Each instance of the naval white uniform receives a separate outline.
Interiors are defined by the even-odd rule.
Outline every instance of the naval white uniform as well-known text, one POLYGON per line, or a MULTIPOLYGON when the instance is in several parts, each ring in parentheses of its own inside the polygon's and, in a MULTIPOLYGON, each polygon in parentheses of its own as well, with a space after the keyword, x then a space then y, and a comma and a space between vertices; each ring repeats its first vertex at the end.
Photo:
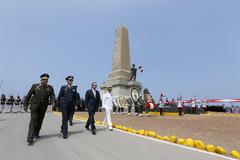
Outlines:
POLYGON ((191 103, 191 107, 194 108, 196 107, 196 100, 194 98, 191 103))
POLYGON ((159 108, 163 108, 164 107, 164 103, 162 99, 160 99, 159 102, 159 108))
POLYGON ((103 94, 102 101, 102 108, 105 109, 105 118, 103 122, 103 124, 108 126, 111 131, 112 128, 111 113, 113 110, 113 104, 116 105, 117 105, 117 104, 114 97, 113 97, 112 93, 107 92, 103 94))
POLYGON ((184 107, 183 106, 183 101, 180 99, 178 99, 177 107, 180 108, 184 107))
POLYGON ((207 99, 204 99, 203 102, 202 108, 203 106, 203 108, 207 108, 207 99))
POLYGON ((179 116, 182 116, 183 108, 183 102, 182 97, 178 97, 177 103, 178 113, 179 111, 179 116))

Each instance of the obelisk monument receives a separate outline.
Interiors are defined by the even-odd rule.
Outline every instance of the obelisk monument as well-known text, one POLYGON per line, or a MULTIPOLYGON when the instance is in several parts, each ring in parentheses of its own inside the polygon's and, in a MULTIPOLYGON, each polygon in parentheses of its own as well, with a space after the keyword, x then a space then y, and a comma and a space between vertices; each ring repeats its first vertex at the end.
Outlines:
POLYGON ((101 86, 101 90, 104 91, 108 85, 112 85, 113 86, 113 90, 112 91, 114 96, 118 97, 121 96, 126 97, 130 97, 131 91, 132 88, 136 88, 140 93, 142 86, 139 82, 135 81, 130 81, 131 66, 130 53, 129 45, 128 30, 123 26, 119 26, 116 31, 116 34, 114 46, 114 50, 112 66, 112 70, 109 75, 108 80, 101 86))

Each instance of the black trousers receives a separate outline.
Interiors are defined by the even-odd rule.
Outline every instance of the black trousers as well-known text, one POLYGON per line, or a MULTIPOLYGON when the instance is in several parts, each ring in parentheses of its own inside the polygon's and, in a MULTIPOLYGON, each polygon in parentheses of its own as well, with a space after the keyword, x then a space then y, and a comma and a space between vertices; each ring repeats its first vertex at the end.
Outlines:
POLYGON ((138 105, 139 107, 139 113, 142 114, 143 110, 143 105, 138 105))
POLYGON ((159 108, 160 116, 163 116, 163 108, 159 108))
POLYGON ((94 117, 95 113, 95 110, 89 109, 91 110, 88 110, 89 117, 86 124, 86 126, 88 129, 91 124, 91 129, 94 130, 96 129, 95 125, 95 121, 94 117))
POLYGON ((117 106, 115 104, 113 107, 113 112, 116 112, 117 110, 117 106))
MULTIPOLYGON (((142 108, 141 111, 139 107, 135 105, 134 110, 135 113, 142 113, 142 108)), ((128 106, 128 113, 131 113, 131 110, 133 106, 128 106)))
POLYGON ((75 111, 75 108, 74 108, 71 113, 69 117, 69 122, 72 123, 75 111))
POLYGON ((197 107, 193 107, 191 108, 192 110, 192 114, 197 114, 196 109, 197 111, 197 107))
POLYGON ((33 107, 31 110, 31 117, 29 125, 28 140, 33 140, 33 139, 35 135, 39 135, 45 115, 47 107, 43 107, 43 109, 40 109, 41 106, 40 106, 36 108, 33 107))
POLYGON ((120 113, 124 111, 124 108, 118 108, 118 112, 120 113))
POLYGON ((179 116, 182 116, 182 112, 183 108, 182 107, 178 107, 179 116))
POLYGON ((67 136, 68 132, 68 121, 73 113, 74 107, 72 106, 65 106, 61 107, 62 109, 62 123, 61 130, 63 134, 63 135, 67 136))

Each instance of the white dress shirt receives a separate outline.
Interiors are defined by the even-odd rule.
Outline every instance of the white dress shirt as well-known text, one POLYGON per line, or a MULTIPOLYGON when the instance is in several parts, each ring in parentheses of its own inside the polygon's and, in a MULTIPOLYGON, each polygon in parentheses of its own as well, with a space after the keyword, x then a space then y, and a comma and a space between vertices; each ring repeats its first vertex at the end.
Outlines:
POLYGON ((93 95, 94 93, 94 98, 96 98, 96 90, 92 89, 93 95))

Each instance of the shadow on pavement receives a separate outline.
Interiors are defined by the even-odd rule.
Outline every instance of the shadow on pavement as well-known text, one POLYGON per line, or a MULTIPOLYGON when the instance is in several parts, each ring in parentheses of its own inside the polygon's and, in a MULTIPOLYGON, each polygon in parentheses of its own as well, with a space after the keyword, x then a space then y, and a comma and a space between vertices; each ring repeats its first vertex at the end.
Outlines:
POLYGON ((87 122, 78 121, 77 122, 73 122, 73 125, 80 124, 85 124, 87 122))
MULTIPOLYGON (((50 139, 55 137, 60 138, 62 138, 62 134, 60 133, 56 133, 58 134, 54 134, 44 135, 39 138, 38 141, 46 139, 50 139)), ((69 133, 69 136, 77 134, 80 134, 84 132, 85 131, 79 130, 81 131, 69 131, 68 135, 69 133)))

